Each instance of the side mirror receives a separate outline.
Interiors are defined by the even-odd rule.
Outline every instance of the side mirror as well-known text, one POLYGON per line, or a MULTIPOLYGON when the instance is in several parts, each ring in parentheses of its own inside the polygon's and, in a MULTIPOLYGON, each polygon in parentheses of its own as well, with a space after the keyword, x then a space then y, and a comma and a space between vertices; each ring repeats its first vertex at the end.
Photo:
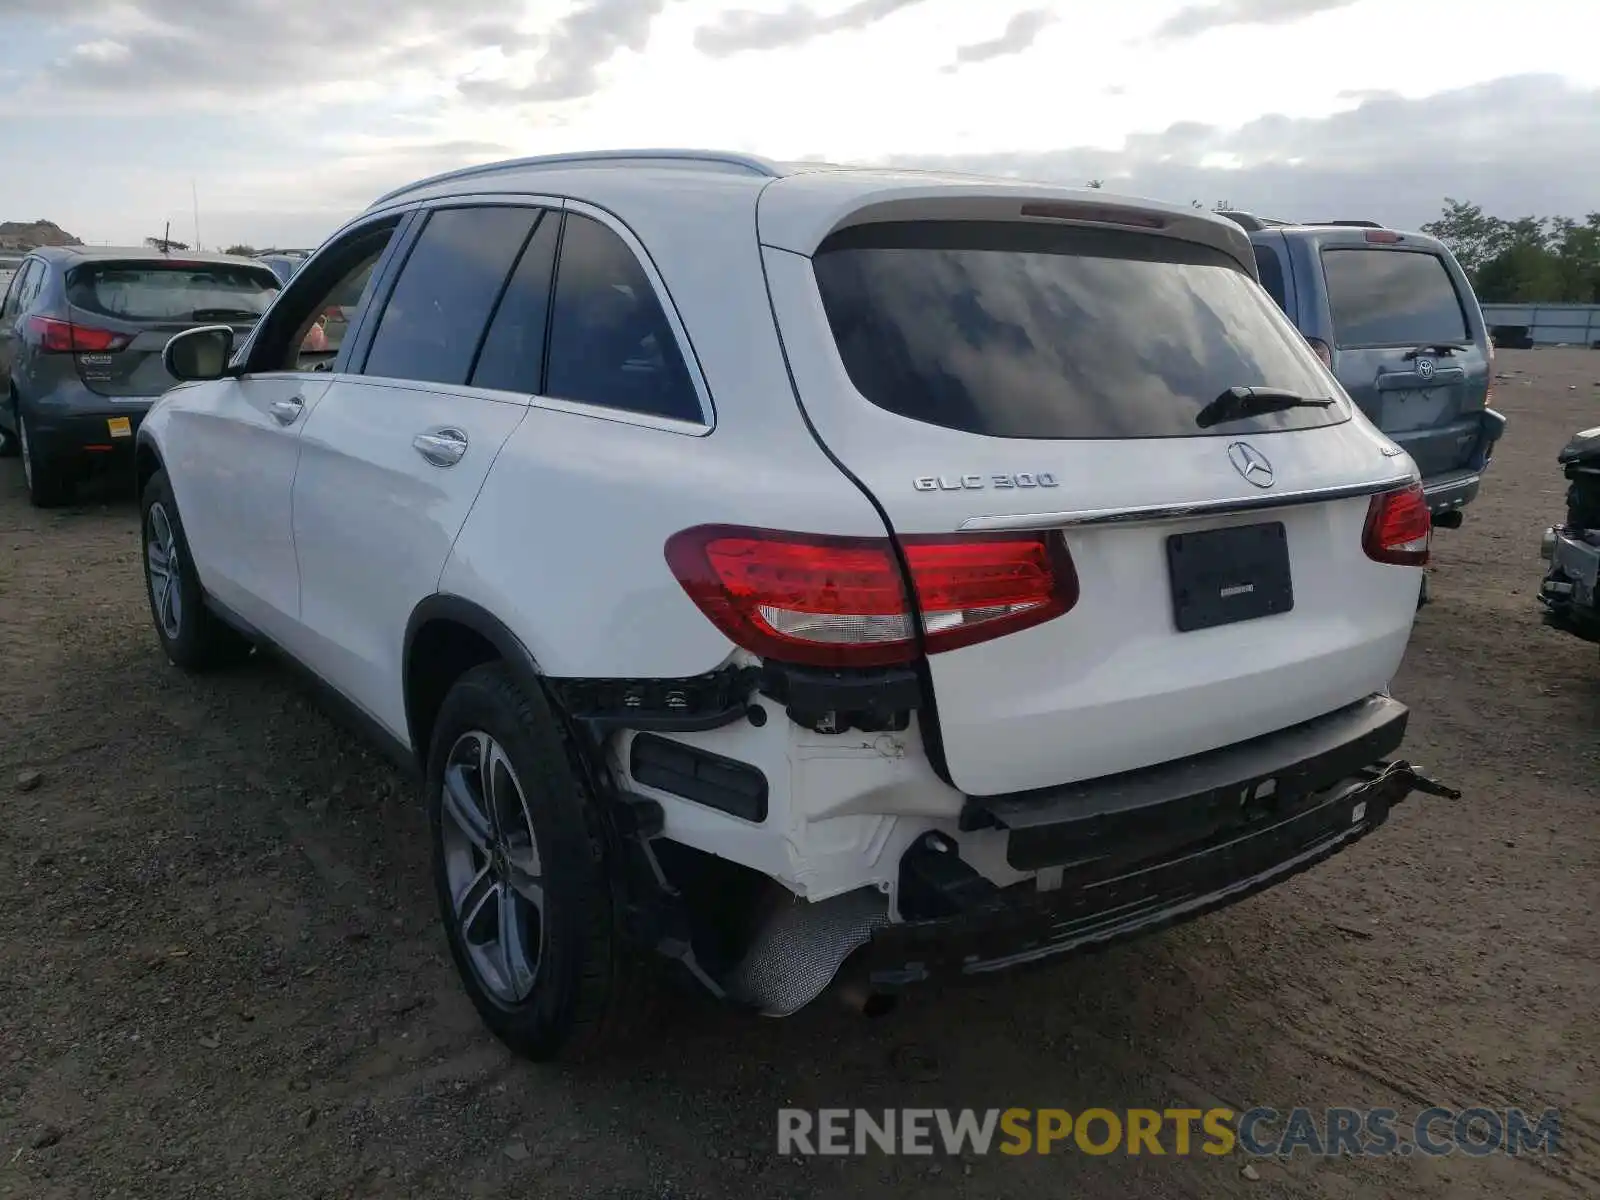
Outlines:
POLYGON ((222 378, 226 373, 234 349, 234 334, 232 328, 224 325, 200 327, 184 331, 171 338, 163 349, 162 360, 167 373, 179 381, 208 381, 222 378))

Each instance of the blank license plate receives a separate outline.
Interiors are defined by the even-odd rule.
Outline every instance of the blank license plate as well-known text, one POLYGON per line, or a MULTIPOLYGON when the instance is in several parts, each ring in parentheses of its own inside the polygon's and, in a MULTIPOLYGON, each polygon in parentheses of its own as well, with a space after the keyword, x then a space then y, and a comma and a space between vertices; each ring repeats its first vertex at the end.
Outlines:
POLYGON ((1181 633, 1292 611, 1294 602, 1286 532, 1283 522, 1264 523, 1169 536, 1166 543, 1175 625, 1181 633))

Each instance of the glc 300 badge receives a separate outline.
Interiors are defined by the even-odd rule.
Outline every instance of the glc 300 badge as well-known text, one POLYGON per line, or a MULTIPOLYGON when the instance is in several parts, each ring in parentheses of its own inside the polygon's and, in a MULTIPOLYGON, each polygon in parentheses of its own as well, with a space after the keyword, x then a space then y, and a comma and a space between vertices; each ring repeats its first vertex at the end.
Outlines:
POLYGON ((927 476, 914 478, 914 489, 921 491, 946 491, 996 489, 1024 489, 1057 487, 1058 483, 1054 475, 1048 472, 1020 472, 1013 474, 969 474, 949 476, 927 476))

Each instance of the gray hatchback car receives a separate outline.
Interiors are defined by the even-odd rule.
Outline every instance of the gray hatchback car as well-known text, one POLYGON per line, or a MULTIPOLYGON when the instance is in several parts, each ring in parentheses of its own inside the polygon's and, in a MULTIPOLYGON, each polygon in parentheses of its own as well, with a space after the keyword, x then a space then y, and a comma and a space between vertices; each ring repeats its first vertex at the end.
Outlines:
POLYGON ((1493 381, 1493 345, 1470 282, 1447 246, 1426 234, 1396 231, 1368 221, 1300 224, 1227 211, 1222 212, 1249 232, 1262 284, 1290 317, 1362 411, 1418 463, 1436 527, 1459 527, 1463 510, 1475 497, 1507 420, 1488 406, 1493 381))
POLYGON ((70 501, 77 483, 94 469, 132 462, 135 432, 150 404, 176 382, 163 367, 162 351, 174 333, 199 325, 231 324, 242 341, 281 287, 275 274, 265 265, 247 258, 210 254, 167 255, 155 250, 73 246, 35 249, 25 257, 0 301, 0 455, 21 453, 28 490, 35 506, 48 507, 70 501))

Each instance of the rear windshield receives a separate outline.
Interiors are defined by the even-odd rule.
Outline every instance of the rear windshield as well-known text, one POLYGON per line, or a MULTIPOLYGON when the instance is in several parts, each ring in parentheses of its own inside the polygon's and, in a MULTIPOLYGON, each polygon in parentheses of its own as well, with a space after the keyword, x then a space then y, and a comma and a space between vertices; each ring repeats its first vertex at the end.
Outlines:
POLYGON ((1471 341, 1459 295, 1443 261, 1431 252, 1357 248, 1329 248, 1321 254, 1336 338, 1339 347, 1414 346, 1439 342, 1464 342, 1471 341))
POLYGON ((852 226, 826 241, 813 260, 821 297, 845 368, 857 390, 873 403, 897 414, 952 429, 998 437, 1088 439, 1175 437, 1306 428, 1348 419, 1340 407, 1295 409, 1201 428, 1195 422, 1201 409, 1234 386, 1270 386, 1309 396, 1327 396, 1330 388, 1304 341, 1236 261, 1211 248, 1150 234, 1011 222, 914 222, 852 226))
POLYGON ((67 299, 72 305, 101 315, 135 321, 173 322, 254 320, 264 312, 281 285, 269 269, 225 264, 87 264, 71 271, 67 279, 67 299))

